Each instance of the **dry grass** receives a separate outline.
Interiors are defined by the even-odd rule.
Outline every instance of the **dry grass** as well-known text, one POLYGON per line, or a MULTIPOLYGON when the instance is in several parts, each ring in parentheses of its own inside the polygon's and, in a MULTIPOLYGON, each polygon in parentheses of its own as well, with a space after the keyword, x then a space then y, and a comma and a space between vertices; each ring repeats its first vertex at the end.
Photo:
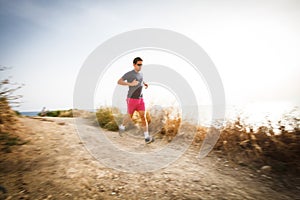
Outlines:
POLYGON ((118 131, 118 124, 119 124, 122 117, 121 113, 118 108, 105 106, 99 108, 96 113, 96 117, 97 123, 103 128, 112 131, 118 131))
POLYGON ((2 97, 0 99, 0 132, 8 132, 12 130, 14 130, 14 125, 17 121, 16 114, 10 107, 8 102, 6 98, 2 97))
POLYGON ((256 169, 264 165, 268 165, 271 166, 274 172, 299 173, 300 169, 300 140, 299 119, 295 118, 291 119, 284 119, 295 125, 293 130, 287 131, 283 125, 279 126, 281 131, 278 135, 274 133, 274 129, 271 125, 258 127, 255 132, 250 125, 243 124, 240 118, 238 118, 233 122, 227 123, 225 127, 221 129, 221 134, 217 143, 214 148, 221 151, 221 153, 226 155, 231 160, 241 165, 246 165, 256 169))
MULTIPOLYGON (((220 129, 221 133, 219 139, 213 148, 224 156, 228 157, 228 159, 238 164, 248 166, 256 169, 264 165, 268 165, 271 166, 274 172, 288 172, 295 173, 299 172, 300 150, 300 131, 299 126, 300 118, 289 118, 285 116, 283 120, 294 127, 294 129, 289 131, 288 132, 280 120, 277 125, 280 127, 280 134, 274 134, 274 129, 271 125, 258 127, 256 131, 249 125, 243 123, 239 117, 231 122, 227 122, 225 126, 220 129)), ((193 145, 200 145, 204 139, 209 128, 205 127, 198 127, 182 120, 180 114, 176 113, 170 108, 165 108, 163 109, 154 111, 150 109, 146 112, 146 114, 149 124, 149 131, 157 137, 165 140, 170 143, 178 133, 180 128, 183 126, 193 134, 196 129, 196 133, 193 137, 193 145)), ((117 126, 122 120, 123 116, 117 108, 102 107, 97 112, 97 118, 100 126, 110 130, 117 131, 119 126, 117 126)), ((141 122, 138 113, 134 113, 132 127, 140 127, 141 122)), ((192 137, 190 134, 184 134, 188 137, 192 137)))
POLYGON ((0 97, 0 151, 9 153, 10 151, 11 153, 11 147, 15 145, 20 145, 26 143, 26 142, 22 140, 17 136, 18 126, 17 114, 11 108, 6 98, 2 97, 1 99, 0 97))

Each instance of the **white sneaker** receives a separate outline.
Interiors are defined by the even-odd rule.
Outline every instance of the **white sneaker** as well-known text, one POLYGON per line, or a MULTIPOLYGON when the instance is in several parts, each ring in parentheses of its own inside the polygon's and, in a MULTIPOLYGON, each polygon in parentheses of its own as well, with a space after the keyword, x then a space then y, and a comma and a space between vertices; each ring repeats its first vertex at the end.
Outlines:
POLYGON ((148 144, 155 141, 153 137, 150 136, 146 138, 145 139, 146 144, 148 144))

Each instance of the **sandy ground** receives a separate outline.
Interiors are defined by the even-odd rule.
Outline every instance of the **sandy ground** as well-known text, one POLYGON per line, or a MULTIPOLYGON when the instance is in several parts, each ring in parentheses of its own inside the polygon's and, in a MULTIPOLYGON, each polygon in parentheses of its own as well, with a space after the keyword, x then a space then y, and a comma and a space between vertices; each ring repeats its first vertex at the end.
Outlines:
MULTIPOLYGON (((0 165, 0 185, 6 188, 7 192, 3 194, 0 190, 0 199, 256 199, 299 199, 299 187, 283 182, 275 181, 271 175, 259 173, 244 166, 240 166, 230 162, 213 152, 203 159, 197 159, 198 150, 193 146, 176 161, 162 169, 153 172, 139 173, 130 173, 121 171, 105 166, 89 153, 77 133, 73 118, 37 118, 21 117, 20 121, 22 125, 22 138, 31 141, 24 145, 14 147, 12 153, 1 154, 0 165)), ((126 137, 119 138, 118 133, 104 131, 96 128, 105 133, 113 142, 119 142, 123 148, 139 150, 147 152, 159 147, 162 143, 158 140, 149 148, 140 138, 131 138, 127 140, 126 137)), ((118 160, 119 163, 126 163, 127 156, 118 160)), ((107 150, 107 156, 111 156, 107 150)))

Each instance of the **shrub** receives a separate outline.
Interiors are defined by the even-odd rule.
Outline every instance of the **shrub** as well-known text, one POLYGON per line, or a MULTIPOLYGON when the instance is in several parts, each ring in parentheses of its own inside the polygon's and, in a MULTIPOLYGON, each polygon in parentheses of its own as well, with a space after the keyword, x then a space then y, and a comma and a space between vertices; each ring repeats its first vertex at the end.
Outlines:
POLYGON ((60 111, 59 117, 73 117, 73 113, 72 109, 68 109, 70 110, 64 110, 60 111))
POLYGON ((120 122, 122 118, 119 109, 115 108, 116 107, 110 108, 112 107, 101 107, 97 110, 96 115, 96 117, 97 121, 100 126, 101 127, 111 131, 118 131, 118 126, 116 121, 115 120, 115 116, 117 121, 118 119, 120 122))
MULTIPOLYGON (((270 165, 274 171, 282 172, 285 171, 290 170, 290 172, 299 172, 300 168, 299 164, 300 158, 300 133, 299 126, 296 125, 293 130, 287 131, 282 125, 280 128, 281 132, 275 135, 273 126, 259 126, 256 131, 249 125, 243 124, 239 117, 232 123, 227 123, 225 127, 221 131, 220 137, 214 148, 220 150, 231 160, 237 163, 256 168, 263 165, 270 165)), ((291 122, 292 119, 286 120, 291 122)), ((280 121, 278 123, 280 126, 280 121)))
MULTIPOLYGON (((22 96, 20 95, 14 95, 15 91, 21 88, 21 86, 15 87, 16 84, 12 84, 8 79, 3 79, 5 80, 1 80, 0 85, 0 149, 3 151, 7 152, 11 152, 11 146, 16 145, 23 144, 22 140, 18 137, 17 138, 16 133, 18 122, 17 115, 19 114, 18 112, 11 109, 11 105, 19 104, 19 102, 15 102, 22 96)), ((0 72, 4 71, 7 68, 0 66, 0 72)))
POLYGON ((73 110, 71 109, 67 110, 60 110, 50 111, 46 111, 45 115, 41 115, 43 114, 40 112, 36 115, 41 116, 56 117, 73 117, 73 110))
MULTIPOLYGON (((46 116, 53 117, 58 117, 59 116, 61 111, 59 110, 55 110, 57 111, 48 111, 46 114, 46 116)), ((41 116, 41 113, 38 113, 39 116, 41 116)))

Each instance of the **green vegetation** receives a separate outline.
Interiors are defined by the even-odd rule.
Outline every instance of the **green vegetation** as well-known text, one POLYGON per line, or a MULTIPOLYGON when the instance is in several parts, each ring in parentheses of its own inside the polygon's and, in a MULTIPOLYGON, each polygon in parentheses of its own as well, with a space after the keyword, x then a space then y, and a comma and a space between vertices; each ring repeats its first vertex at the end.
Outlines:
POLYGON ((37 116, 41 116, 56 117, 73 117, 73 110, 71 109, 67 110, 60 110, 48 111, 44 114, 46 115, 44 115, 43 116, 41 112, 37 114, 39 115, 37 116))
POLYGON ((17 116, 21 116, 21 113, 19 111, 15 110, 14 111, 17 116))
POLYGON ((118 131, 118 126, 117 122, 120 123, 122 119, 122 115, 118 108, 112 107, 114 108, 108 107, 101 107, 97 110, 96 115, 97 121, 100 127, 101 127, 110 131, 118 131))

